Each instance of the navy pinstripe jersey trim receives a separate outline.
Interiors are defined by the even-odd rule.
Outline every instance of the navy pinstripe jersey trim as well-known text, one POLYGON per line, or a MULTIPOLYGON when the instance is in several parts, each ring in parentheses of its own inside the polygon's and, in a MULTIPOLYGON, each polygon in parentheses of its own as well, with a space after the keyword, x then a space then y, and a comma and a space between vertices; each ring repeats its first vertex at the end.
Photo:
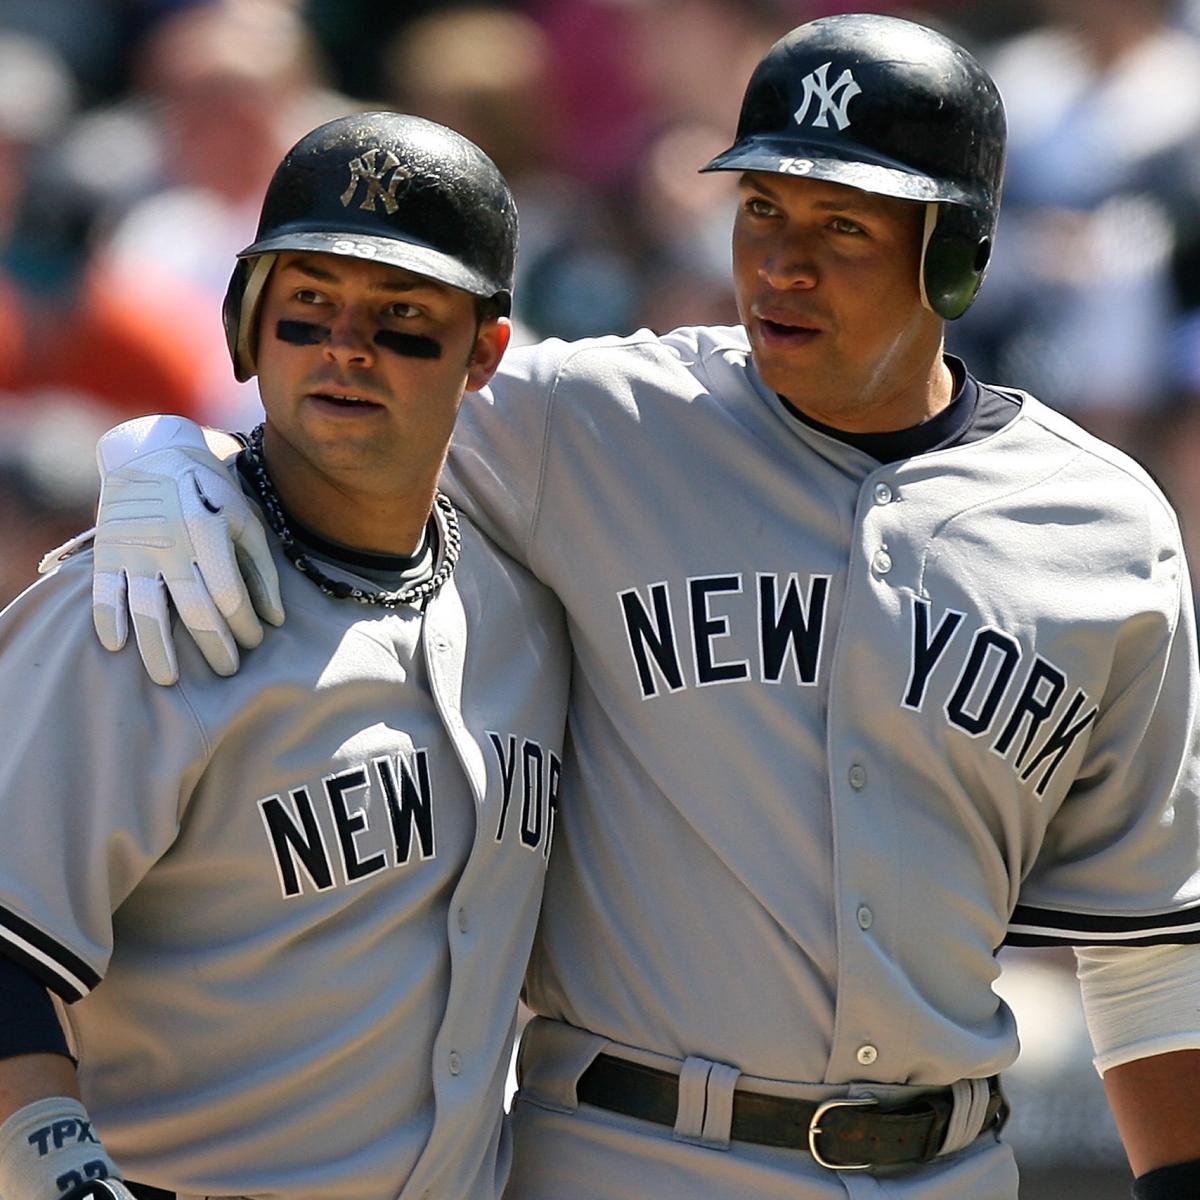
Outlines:
POLYGON ((1200 904, 1169 912, 1131 916, 1075 913, 1026 905, 1017 905, 1009 922, 1009 930, 1004 944, 1010 946, 1067 946, 1116 944, 1135 946, 1200 943, 1200 904))
POLYGON ((88 994, 100 981, 100 975, 81 958, 23 918, 0 905, 0 940, 2 952, 22 965, 50 990, 68 1002, 73 1002, 88 994))

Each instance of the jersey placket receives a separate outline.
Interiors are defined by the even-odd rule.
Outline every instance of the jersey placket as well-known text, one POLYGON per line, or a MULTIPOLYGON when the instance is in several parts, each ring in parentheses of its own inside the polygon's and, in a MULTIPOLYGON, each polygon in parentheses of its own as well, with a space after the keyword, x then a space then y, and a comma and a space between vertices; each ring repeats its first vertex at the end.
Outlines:
POLYGON ((916 563, 901 539, 895 504, 899 493, 894 468, 887 466, 868 476, 860 487, 837 642, 831 666, 827 734, 838 954, 838 999, 827 1079, 837 1082, 860 1080, 896 1081, 903 1078, 902 1052, 894 1019, 883 1002, 889 990, 882 977, 896 970, 891 954, 905 866, 891 773, 880 740, 861 727, 852 703, 858 688, 885 686, 883 679, 872 682, 871 663, 878 640, 894 628, 900 588, 915 584, 916 563))

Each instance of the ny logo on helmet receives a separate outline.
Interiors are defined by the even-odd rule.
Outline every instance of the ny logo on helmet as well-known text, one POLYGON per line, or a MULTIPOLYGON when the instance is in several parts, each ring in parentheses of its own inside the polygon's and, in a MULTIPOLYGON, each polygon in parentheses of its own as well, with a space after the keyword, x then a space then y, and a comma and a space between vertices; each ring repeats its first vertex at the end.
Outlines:
POLYGON ((847 108, 850 100, 861 93, 861 89, 848 68, 844 70, 831 87, 827 82, 828 72, 833 62, 826 62, 803 78, 803 102, 793 115, 798 126, 803 124, 814 99, 819 102, 819 108, 811 122, 814 127, 829 128, 828 116, 832 116, 839 130, 844 130, 850 123, 847 108))
POLYGON ((376 212, 376 199, 380 200, 389 216, 399 210, 396 195, 399 186, 411 178, 411 172, 404 168, 393 152, 372 148, 348 163, 351 177, 349 184, 339 199, 344 206, 349 207, 353 201, 361 181, 366 184, 366 194, 360 206, 362 210, 376 212), (384 181, 390 171, 390 180, 384 181))

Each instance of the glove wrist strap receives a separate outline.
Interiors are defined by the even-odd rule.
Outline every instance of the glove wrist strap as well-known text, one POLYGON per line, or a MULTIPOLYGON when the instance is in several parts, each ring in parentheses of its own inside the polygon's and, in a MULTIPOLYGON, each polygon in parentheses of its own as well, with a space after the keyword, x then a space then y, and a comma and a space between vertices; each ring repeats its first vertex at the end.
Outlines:
POLYGON ((188 419, 172 415, 155 415, 136 418, 122 423, 109 430, 99 439, 96 450, 98 463, 102 476, 126 466, 133 460, 159 450, 168 449, 209 451, 202 428, 188 419))

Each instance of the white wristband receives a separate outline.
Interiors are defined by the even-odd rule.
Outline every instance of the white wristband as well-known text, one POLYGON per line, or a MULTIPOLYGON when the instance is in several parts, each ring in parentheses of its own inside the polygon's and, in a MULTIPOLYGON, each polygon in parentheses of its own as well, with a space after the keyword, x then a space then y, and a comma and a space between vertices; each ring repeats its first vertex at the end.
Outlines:
POLYGON ((36 1101, 16 1111, 0 1127, 0 1196, 14 1200, 56 1200, 72 1190, 92 1181, 122 1177, 96 1135, 86 1110, 79 1100, 59 1096, 36 1101))
POLYGON ((97 459, 101 474, 105 475, 126 465, 132 460, 157 450, 170 448, 208 451, 202 427, 186 418, 170 415, 142 416, 119 424, 102 435, 97 444, 97 459))

